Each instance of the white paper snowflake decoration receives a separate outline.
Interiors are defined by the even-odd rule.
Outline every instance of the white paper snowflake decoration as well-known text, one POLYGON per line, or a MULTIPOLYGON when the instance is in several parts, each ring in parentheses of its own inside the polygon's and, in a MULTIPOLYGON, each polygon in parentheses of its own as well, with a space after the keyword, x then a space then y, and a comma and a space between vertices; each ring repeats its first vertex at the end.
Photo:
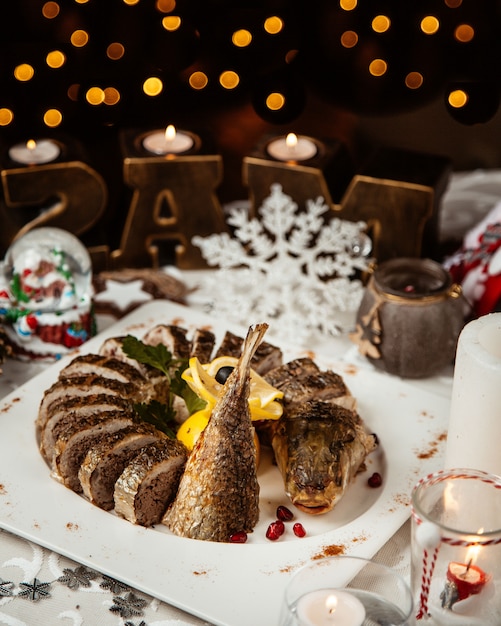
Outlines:
POLYGON ((344 329, 336 313, 357 310, 363 293, 362 282, 355 277, 358 271, 367 270, 371 261, 368 257, 372 245, 365 232, 366 224, 333 218, 328 223, 323 216, 330 209, 323 198, 308 201, 304 211, 299 211, 292 198, 283 193, 281 185, 275 183, 259 211, 260 218, 249 219, 246 208, 239 206, 229 209, 228 224, 234 227, 234 238, 227 233, 215 234, 204 238, 197 236, 192 239, 193 244, 199 247, 208 265, 221 268, 202 286, 203 296, 207 297, 205 309, 229 322, 250 325, 259 320, 273 322, 270 332, 289 341, 304 339, 316 331, 336 335, 344 329))

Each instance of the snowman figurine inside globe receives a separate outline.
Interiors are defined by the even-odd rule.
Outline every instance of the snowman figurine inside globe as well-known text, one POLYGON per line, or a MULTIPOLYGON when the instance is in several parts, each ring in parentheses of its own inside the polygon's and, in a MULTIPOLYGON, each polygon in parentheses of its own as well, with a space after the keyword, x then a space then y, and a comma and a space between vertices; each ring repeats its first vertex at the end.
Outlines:
POLYGON ((35 228, 14 241, 6 253, 0 275, 0 318, 16 356, 23 359, 55 360, 84 342, 95 333, 95 323, 92 312, 92 266, 88 251, 76 236, 64 230, 51 227, 35 228))

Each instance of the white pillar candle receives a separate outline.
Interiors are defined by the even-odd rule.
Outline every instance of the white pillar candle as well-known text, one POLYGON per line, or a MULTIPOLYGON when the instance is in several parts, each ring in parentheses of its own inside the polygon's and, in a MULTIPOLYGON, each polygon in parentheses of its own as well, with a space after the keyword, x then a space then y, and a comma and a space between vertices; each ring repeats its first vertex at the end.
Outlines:
POLYGON ((363 605, 359 599, 347 592, 334 589, 326 589, 324 590, 318 590, 307 593, 298 600, 296 608, 296 612, 298 623, 302 626, 361 626, 364 621, 366 613, 363 605))
POLYGON ((186 152, 192 148, 194 144, 194 140, 192 136, 182 131, 176 131, 175 126, 169 125, 165 131, 155 131, 147 135, 143 140, 143 147, 150 152, 157 155, 178 154, 186 152))
POLYGON ((463 329, 459 337, 456 355, 452 392, 449 426, 445 460, 445 468, 467 468, 481 470, 494 474, 501 475, 501 455, 500 451, 501 433, 501 313, 492 313, 468 323, 463 329))
POLYGON ((15 145, 10 148, 8 153, 10 158, 14 161, 19 163, 32 165, 48 163, 55 160, 59 155, 61 150, 59 146, 55 141, 48 139, 44 139, 37 141, 30 139, 25 144, 21 143, 15 145))
POLYGON ((317 146, 314 141, 306 137, 298 136, 293 133, 289 133, 286 137, 281 137, 273 140, 268 144, 267 149, 268 154, 277 160, 288 161, 304 161, 312 158, 317 154, 318 150, 317 146))

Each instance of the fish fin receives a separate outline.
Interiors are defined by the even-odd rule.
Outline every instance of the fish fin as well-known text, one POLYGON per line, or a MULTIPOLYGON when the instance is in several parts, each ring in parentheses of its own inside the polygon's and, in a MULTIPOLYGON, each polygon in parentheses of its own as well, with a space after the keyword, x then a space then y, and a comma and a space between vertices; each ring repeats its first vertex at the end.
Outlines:
POLYGON ((267 323, 259 323, 249 328, 244 342, 241 355, 237 366, 240 378, 243 379, 248 373, 251 361, 269 326, 267 323))

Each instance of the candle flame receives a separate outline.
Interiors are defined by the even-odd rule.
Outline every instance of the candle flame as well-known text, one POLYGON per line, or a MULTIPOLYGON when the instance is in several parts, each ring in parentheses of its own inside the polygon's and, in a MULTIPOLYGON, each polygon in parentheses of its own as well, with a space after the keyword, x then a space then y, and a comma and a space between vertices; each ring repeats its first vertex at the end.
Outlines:
POLYGON ((325 604, 329 614, 330 615, 334 614, 337 608, 338 600, 338 598, 334 595, 329 595, 326 600, 325 604))
POLYGON ((27 149, 29 150, 33 150, 35 149, 37 145, 35 140, 31 139, 29 139, 26 144, 27 149))
POLYGON ((166 128, 165 135, 165 139, 169 142, 174 140, 176 136, 176 130, 174 125, 168 125, 166 128))
MULTIPOLYGON (((467 571, 471 565, 477 561, 481 548, 480 544, 472 544, 468 549, 466 553, 465 560, 467 564, 467 571)), ((476 534, 483 534, 484 529, 483 527, 478 530, 476 534)))
POLYGON ((286 144, 287 148, 292 149, 293 149, 297 146, 298 140, 297 135, 294 133, 288 133, 286 137, 286 144))

